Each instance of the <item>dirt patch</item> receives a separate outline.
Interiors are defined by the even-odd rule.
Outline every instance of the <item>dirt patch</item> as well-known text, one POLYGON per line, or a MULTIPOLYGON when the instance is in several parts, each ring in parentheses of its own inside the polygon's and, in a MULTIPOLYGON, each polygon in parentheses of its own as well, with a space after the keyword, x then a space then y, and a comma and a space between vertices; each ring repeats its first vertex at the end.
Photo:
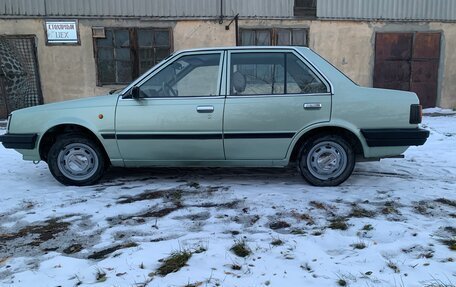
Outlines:
POLYGON ((179 204, 174 206, 162 208, 161 209, 149 210, 141 213, 129 215, 120 215, 117 217, 111 217, 106 220, 112 224, 118 224, 125 221, 132 219, 136 220, 137 223, 143 223, 145 222, 144 218, 160 218, 168 215, 173 212, 183 208, 183 206, 179 204))
POLYGON ((21 238, 30 235, 34 235, 34 240, 27 245, 37 246, 44 242, 55 238, 57 234, 67 231, 71 224, 67 222, 63 222, 56 219, 50 219, 39 225, 32 225, 24 227, 16 233, 0 234, 0 240, 5 240, 6 241, 21 238))
POLYGON ((123 249, 130 248, 138 246, 139 245, 133 242, 131 242, 129 243, 121 244, 113 246, 109 248, 105 249, 95 252, 88 256, 88 259, 95 259, 95 260, 104 258, 108 255, 118 250, 123 249))
POLYGON ((135 202, 148 200, 152 200, 160 198, 166 198, 171 199, 180 198, 182 197, 182 193, 184 193, 184 190, 177 188, 176 189, 160 190, 147 190, 142 193, 139 194, 134 196, 124 196, 119 198, 117 202, 119 204, 129 204, 135 202))

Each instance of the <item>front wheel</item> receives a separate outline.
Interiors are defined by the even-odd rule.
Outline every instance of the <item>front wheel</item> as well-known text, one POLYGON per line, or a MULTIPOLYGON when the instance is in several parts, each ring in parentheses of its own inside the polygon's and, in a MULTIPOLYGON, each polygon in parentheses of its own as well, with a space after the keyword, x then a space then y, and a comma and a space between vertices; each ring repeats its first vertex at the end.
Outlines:
POLYGON ((337 186, 344 182, 351 175, 355 165, 355 154, 351 145, 343 138, 337 135, 319 135, 309 139, 302 147, 299 158, 299 168, 302 175, 310 184, 317 186, 337 186))
POLYGON ((105 170, 106 162, 102 151, 98 145, 91 140, 78 134, 66 134, 59 137, 51 148, 48 155, 48 166, 53 176, 60 182, 65 185, 84 186, 96 183, 102 176, 105 170))

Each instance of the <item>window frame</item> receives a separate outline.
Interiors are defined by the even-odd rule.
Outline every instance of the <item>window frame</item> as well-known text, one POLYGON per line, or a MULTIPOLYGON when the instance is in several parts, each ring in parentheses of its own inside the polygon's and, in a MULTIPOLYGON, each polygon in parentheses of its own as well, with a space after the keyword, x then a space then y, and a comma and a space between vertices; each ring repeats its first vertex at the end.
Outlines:
MULTIPOLYGON (((138 32, 140 30, 167 31, 169 34, 169 53, 168 57, 173 54, 174 48, 173 31, 171 27, 105 27, 105 31, 111 31, 113 32, 119 30, 127 30, 129 35, 130 48, 130 62, 132 74, 131 76, 132 80, 128 82, 101 82, 101 79, 99 67, 99 61, 98 52, 99 48, 103 48, 104 46, 99 47, 97 40, 101 39, 92 37, 93 43, 93 48, 95 64, 96 74, 96 86, 100 87, 105 86, 124 86, 129 84, 142 75, 139 71, 140 71, 140 62, 138 32)), ((112 49, 115 49, 115 46, 111 46, 112 49)), ((158 64, 160 62, 156 62, 154 66, 158 64)), ((145 74, 149 71, 147 71, 142 74, 145 74)), ((114 58, 113 61, 117 61, 114 58)))
POLYGON ((315 7, 307 6, 303 6, 297 5, 297 2, 300 0, 294 0, 293 11, 294 16, 297 17, 307 19, 317 19, 317 12, 318 0, 314 0, 315 2, 315 7))
POLYGON ((205 95, 199 96, 184 96, 168 97, 164 96, 146 97, 140 99, 143 100, 166 99, 172 100, 199 98, 205 98, 212 99, 216 98, 225 97, 222 93, 222 83, 224 83, 223 76, 224 67, 226 64, 226 52, 222 50, 213 50, 215 51, 207 50, 209 51, 187 52, 183 52, 168 58, 161 66, 154 70, 145 73, 143 78, 134 84, 133 83, 127 87, 126 91, 123 95, 123 99, 128 99, 128 95, 131 87, 136 86, 140 87, 150 79, 163 70, 167 67, 171 65, 176 61, 183 57, 188 56, 199 55, 216 54, 220 55, 218 76, 217 77, 217 90, 216 95, 210 96, 205 95))
MULTIPOLYGON (((310 29, 307 27, 282 27, 266 28, 244 27, 239 29, 239 46, 252 46, 252 45, 243 45, 242 40, 242 33, 246 31, 250 31, 255 33, 256 36, 257 31, 268 31, 270 34, 270 43, 272 44, 268 45, 272 47, 275 46, 291 46, 304 47, 308 47, 309 41, 309 35, 310 29), (278 35, 280 30, 285 30, 290 32, 291 36, 291 41, 290 45, 278 45, 278 35), (295 31, 305 31, 306 36, 305 39, 305 46, 298 45, 293 45, 293 32, 295 31)), ((256 37, 255 36, 255 40, 256 42, 256 37)), ((256 43, 255 44, 254 46, 256 46, 256 43)))
MULTIPOLYGON (((226 68, 227 70, 226 75, 226 92, 227 98, 233 97, 237 98, 242 97, 246 98, 259 97, 286 97, 303 96, 326 95, 331 96, 333 93, 333 87, 331 83, 321 71, 317 68, 308 60, 304 56, 293 49, 288 50, 286 49, 240 49, 238 50, 234 50, 228 51, 226 68), (231 76, 232 72, 231 61, 233 54, 238 54, 240 53, 280 53, 285 54, 289 53, 293 54, 307 66, 319 79, 326 87, 326 92, 322 93, 292 93, 288 94, 284 93, 280 94, 264 94, 242 95, 231 95, 231 76)), ((285 63, 285 78, 287 74, 286 62, 285 63)))

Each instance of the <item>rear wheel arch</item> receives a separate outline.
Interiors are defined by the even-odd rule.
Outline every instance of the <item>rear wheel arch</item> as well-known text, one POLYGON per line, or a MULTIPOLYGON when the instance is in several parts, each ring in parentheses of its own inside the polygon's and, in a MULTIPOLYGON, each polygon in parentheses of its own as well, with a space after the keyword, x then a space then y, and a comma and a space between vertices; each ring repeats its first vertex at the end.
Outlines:
POLYGON ((354 150, 356 155, 364 155, 364 150, 361 141, 357 135, 353 132, 348 129, 342 127, 334 126, 325 126, 321 127, 318 127, 310 130, 301 135, 294 145, 288 162, 295 162, 298 160, 301 149, 307 140, 313 138, 318 135, 336 135, 340 136, 348 142, 352 146, 354 150))
POLYGON ((47 157, 49 152, 51 148, 56 142, 57 138, 65 134, 79 134, 91 140, 96 143, 103 153, 106 163, 110 164, 109 157, 103 145, 99 139, 94 132, 87 128, 81 125, 75 124, 61 124, 52 127, 45 132, 41 138, 39 145, 39 152, 41 160, 47 162, 47 157))

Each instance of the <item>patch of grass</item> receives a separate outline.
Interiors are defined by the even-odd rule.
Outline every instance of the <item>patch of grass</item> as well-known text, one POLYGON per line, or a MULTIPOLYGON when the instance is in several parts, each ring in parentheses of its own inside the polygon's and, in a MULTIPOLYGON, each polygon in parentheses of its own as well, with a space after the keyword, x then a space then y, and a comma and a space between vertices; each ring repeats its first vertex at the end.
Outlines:
POLYGON ((107 280, 107 276, 105 272, 101 269, 97 269, 97 272, 95 278, 97 283, 101 283, 106 281, 107 280))
POLYGON ((330 220, 330 225, 329 223, 328 228, 336 230, 347 230, 348 228, 347 219, 343 217, 337 217, 330 220))
POLYGON ((456 285, 455 285, 451 282, 446 283, 441 280, 437 279, 433 279, 432 281, 424 285, 424 287, 456 287, 456 285))
POLYGON ((447 205, 454 207, 456 207, 456 200, 452 200, 445 198, 439 198, 434 201, 436 202, 447 205))
POLYGON ((374 228, 371 224, 367 224, 363 226, 362 230, 365 231, 370 231, 374 229, 374 228))
POLYGON ((276 221, 271 223, 270 223, 269 227, 274 230, 285 228, 291 227, 290 226, 290 224, 284 221, 276 221))
POLYGON ((418 213, 424 215, 426 215, 428 213, 427 206, 425 202, 419 202, 414 206, 414 210, 418 213))
POLYGON ((349 245, 355 249, 359 249, 359 250, 363 249, 367 247, 365 243, 363 242, 359 242, 349 245))
POLYGON ((289 233, 296 235, 301 235, 305 234, 305 231, 302 229, 294 229, 289 233))
POLYGON ((308 263, 304 263, 306 264, 300 265, 300 267, 310 273, 314 272, 313 271, 311 267, 308 263))
POLYGON ((453 251, 456 251, 456 239, 445 239, 441 240, 442 243, 448 246, 449 249, 453 251))
POLYGON ((292 212, 292 216, 297 219, 299 220, 303 220, 307 222, 307 225, 314 225, 315 223, 314 219, 308 214, 304 213, 303 213, 292 212))
POLYGON ((400 273, 400 269, 399 268, 396 264, 391 261, 390 260, 387 264, 387 266, 391 269, 396 273, 400 273))
POLYGON ((315 236, 320 236, 324 233, 320 230, 315 230, 317 231, 312 232, 312 235, 315 236))
POLYGON ((171 254, 170 256, 166 258, 161 260, 162 264, 162 265, 158 268, 156 273, 161 276, 165 276, 168 274, 179 271, 182 267, 184 267, 192 255, 192 253, 187 251, 179 251, 181 252, 176 252, 171 254))
POLYGON ((240 265, 236 264, 232 264, 231 267, 232 270, 241 270, 242 268, 240 265))
POLYGON ((82 250, 83 248, 84 247, 80 244, 74 244, 68 247, 63 250, 63 253, 68 254, 73 254, 78 252, 82 250))
POLYGON ((104 258, 108 255, 118 250, 123 249, 130 248, 138 246, 139 245, 133 242, 131 242, 129 243, 121 244, 117 245, 95 252, 88 256, 88 259, 95 259, 95 260, 104 258))
POLYGON ((337 283, 338 286, 347 286, 348 284, 346 280, 342 279, 338 279, 336 283, 337 283))
POLYGON ((241 257, 246 257, 250 255, 251 253, 251 252, 250 248, 246 245, 245 241, 239 241, 235 243, 230 249, 236 256, 241 257))
POLYGON ((327 204, 317 201, 311 201, 309 204, 314 207, 318 209, 324 210, 327 211, 331 209, 327 204))
POLYGON ((399 212, 396 207, 394 202, 392 201, 387 201, 389 202, 385 202, 384 206, 381 211, 383 215, 394 214, 399 214, 399 212))
POLYGON ((280 246, 284 244, 284 243, 281 239, 277 238, 278 239, 274 239, 271 243, 271 245, 276 246, 280 246))
POLYGON ((202 253, 207 251, 207 248, 203 246, 198 246, 193 252, 193 253, 198 254, 202 253))
POLYGON ((373 211, 371 211, 358 206, 354 206, 351 211, 350 216, 352 217, 361 218, 368 217, 366 218, 371 218, 375 216, 377 214, 373 211))

